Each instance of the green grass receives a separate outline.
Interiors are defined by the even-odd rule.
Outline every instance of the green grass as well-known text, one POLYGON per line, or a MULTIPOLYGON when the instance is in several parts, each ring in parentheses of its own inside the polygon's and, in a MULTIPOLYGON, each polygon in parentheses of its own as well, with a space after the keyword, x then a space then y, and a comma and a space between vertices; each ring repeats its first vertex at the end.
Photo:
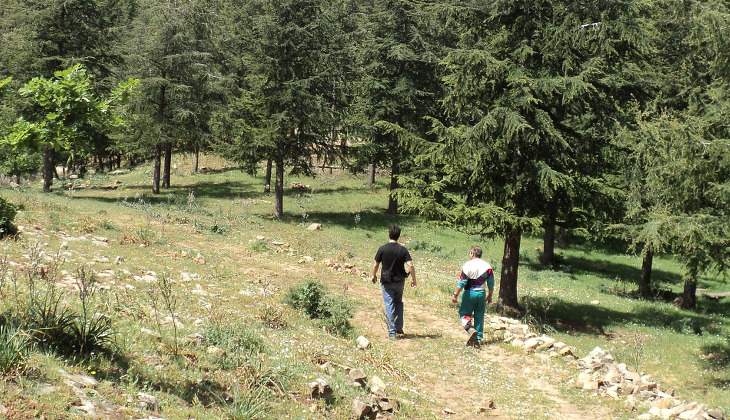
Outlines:
MULTIPOLYGON (((108 351, 63 359, 34 350, 23 366, 23 373, 59 369, 93 375, 102 382, 97 389, 105 399, 126 408, 130 416, 143 417, 126 402, 142 391, 158 396, 165 418, 245 418, 257 413, 263 418, 324 418, 349 418, 351 400, 361 392, 351 387, 342 369, 329 378, 337 396, 330 406, 320 403, 312 414, 305 385, 323 374, 318 365, 325 361, 359 367, 392 383, 388 393, 402 401, 401 418, 442 418, 443 403, 422 389, 418 378, 445 378, 445 382, 476 372, 473 383, 496 397, 497 404, 516 418, 544 418, 556 404, 538 390, 531 389, 526 378, 502 375, 499 363, 485 365, 476 361, 454 365, 454 344, 426 324, 422 339, 413 342, 422 347, 407 358, 375 336, 373 349, 363 353, 355 350, 352 336, 364 329, 367 316, 381 323, 381 303, 349 291, 347 285, 370 284, 356 275, 334 272, 321 263, 326 258, 353 265, 370 273, 376 248, 387 240, 387 226, 396 223, 403 228, 403 240, 415 261, 420 285, 407 295, 442 320, 456 318, 450 298, 460 266, 467 259, 470 245, 480 244, 498 276, 503 245, 500 238, 478 238, 436 226, 409 215, 387 215, 387 179, 379 179, 374 190, 367 190, 367 177, 325 173, 313 178, 287 176, 285 186, 295 181, 310 185, 313 192, 301 193, 285 188, 284 218, 273 219, 273 195, 263 193, 263 178, 249 176, 214 157, 204 156, 200 164, 210 170, 192 174, 190 156, 175 155, 172 187, 158 196, 150 194, 150 166, 136 167, 121 175, 90 175, 92 187, 123 182, 117 190, 90 188, 41 194, 38 184, 0 191, 9 202, 22 205, 15 222, 25 232, 19 241, 0 241, 0 256, 28 265, 28 246, 40 242, 46 255, 63 254, 62 270, 73 274, 78 266, 92 262, 94 269, 114 272, 112 279, 99 278, 99 306, 111 318, 113 331, 108 351), (342 334, 333 333, 345 320, 328 325, 285 303, 285 296, 308 279, 318 282, 341 309, 355 309, 351 329, 342 334), (165 310, 158 281, 169 276, 174 307, 165 310), (185 337, 198 332, 210 338, 207 343, 192 342, 185 337), (226 351, 225 357, 207 352, 212 344, 226 351), (322 223, 322 231, 307 231, 310 223, 322 223), (106 245, 91 240, 95 237, 107 237, 106 245), (160 339, 141 329, 159 332, 160 339)), ((674 389, 681 398, 698 401, 730 411, 730 298, 714 301, 699 297, 697 311, 682 311, 666 301, 633 299, 641 259, 597 244, 583 243, 557 250, 559 263, 553 271, 539 266, 540 238, 524 237, 518 289, 526 320, 536 329, 574 346, 580 357, 597 345, 611 350, 618 359, 656 377, 663 386, 674 389)), ((25 394, 15 405, 41 407, 40 414, 69 406, 74 397, 64 392, 42 395, 34 390, 47 379, 27 374, 0 387, 2 397, 25 394)), ((681 291, 681 266, 669 256, 655 257, 653 283, 665 290, 681 291)), ((4 314, 16 303, 14 286, 23 287, 22 272, 0 283, 4 314)), ((718 292, 728 290, 721 278, 703 277, 699 286, 703 291, 718 292)), ((591 396, 568 389, 565 394, 573 403, 588 407, 596 402, 591 396)), ((68 289, 62 302, 79 312, 78 301, 68 289)))

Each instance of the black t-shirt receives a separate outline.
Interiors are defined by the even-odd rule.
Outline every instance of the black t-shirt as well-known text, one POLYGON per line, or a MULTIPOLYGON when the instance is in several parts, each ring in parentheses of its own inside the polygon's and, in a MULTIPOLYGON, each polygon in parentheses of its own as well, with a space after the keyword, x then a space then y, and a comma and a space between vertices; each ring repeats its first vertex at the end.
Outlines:
POLYGON ((393 266, 392 272, 393 278, 393 282, 403 282, 408 275, 405 269, 405 263, 412 260, 411 256, 406 248, 398 243, 388 242, 379 248, 375 256, 375 261, 381 264, 381 276, 382 274, 382 270, 386 270, 393 266))

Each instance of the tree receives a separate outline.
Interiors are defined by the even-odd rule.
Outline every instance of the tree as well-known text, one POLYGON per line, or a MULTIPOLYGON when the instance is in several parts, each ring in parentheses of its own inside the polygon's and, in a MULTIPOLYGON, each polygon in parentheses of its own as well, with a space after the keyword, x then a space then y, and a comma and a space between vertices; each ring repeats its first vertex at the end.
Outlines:
POLYGON ((100 134, 105 135, 120 126, 122 122, 115 113, 115 107, 126 102, 136 81, 130 80, 120 83, 117 89, 106 99, 99 99, 92 93, 92 80, 81 65, 76 65, 68 69, 56 72, 52 80, 41 77, 33 79, 20 89, 19 94, 30 99, 39 111, 34 116, 33 121, 19 118, 4 141, 15 149, 43 150, 46 158, 43 174, 43 192, 49 192, 55 170, 53 163, 53 153, 62 150, 69 152, 72 157, 89 155, 90 147, 88 140, 100 134))
MULTIPOLYGON (((117 83, 112 71, 120 61, 119 50, 113 45, 118 34, 117 29, 131 8, 127 0, 44 0, 40 1, 24 0, 6 0, 0 12, 0 51, 0 74, 12 75, 17 88, 34 77, 52 78, 56 72, 80 63, 94 79, 92 90, 96 95, 107 96, 117 83)), ((36 111, 21 97, 9 98, 9 106, 3 110, 6 118, 13 121, 21 115, 26 119, 33 119, 36 111)), ((37 155, 21 155, 8 154, 10 171, 17 173, 33 169, 28 166, 38 161, 37 155)), ((44 173, 55 167, 55 159, 66 159, 65 151, 61 149, 44 155, 44 173)), ((112 140, 101 135, 90 140, 97 155, 104 152, 112 140)))
POLYGON ((281 1, 265 0, 251 4, 253 13, 251 23, 255 42, 250 45, 245 58, 245 79, 239 97, 232 106, 234 110, 223 121, 225 132, 229 133, 230 146, 238 161, 250 164, 270 158, 275 165, 274 200, 274 218, 283 216, 284 175, 286 166, 292 166, 294 170, 309 172, 312 167, 312 157, 329 150, 332 146, 330 135, 334 122, 332 107, 333 74, 328 48, 329 39, 335 36, 336 26, 317 0, 289 0, 281 1))
POLYGON ((438 75, 439 45, 432 35, 434 14, 433 2, 429 1, 424 4, 410 0, 375 0, 363 31, 358 54, 360 65, 363 70, 354 107, 360 115, 361 123, 357 134, 367 140, 361 148, 360 159, 371 164, 371 177, 375 166, 389 165, 391 174, 388 213, 398 213, 398 203, 395 191, 399 187, 398 178, 407 162, 405 150, 399 146, 408 136, 426 137, 429 127, 426 116, 438 113, 439 109, 438 99, 441 95, 442 85, 438 75))
POLYGON ((198 25, 191 24, 197 19, 205 21, 209 18, 197 0, 180 0, 161 2, 147 0, 140 2, 139 13, 133 21, 134 34, 127 64, 127 73, 140 78, 140 94, 132 104, 134 134, 128 147, 145 150, 151 150, 154 157, 152 190, 154 194, 160 193, 160 186, 169 189, 172 151, 175 147, 189 145, 206 135, 210 112, 207 100, 201 102, 200 98, 207 99, 207 83, 209 75, 209 52, 197 48, 207 48, 206 40, 195 35, 207 36, 198 25))
POLYGON ((520 245, 523 232, 536 231, 551 214, 550 206, 563 199, 574 208, 585 198, 602 193, 592 188, 602 183, 604 161, 616 123, 626 119, 629 100, 642 100, 642 56, 645 29, 635 15, 642 12, 635 2, 577 4, 570 2, 531 1, 527 2, 496 1, 488 4, 476 3, 454 7, 446 16, 455 20, 462 35, 458 44, 442 61, 446 72, 444 79, 449 89, 443 102, 448 118, 444 121, 433 119, 433 129, 440 141, 413 140, 413 150, 419 166, 433 168, 428 180, 410 177, 402 194, 407 209, 485 236, 497 234, 504 238, 498 306, 507 313, 518 309, 517 283, 520 245))
POLYGON ((726 58, 730 50, 723 30, 730 20, 730 13, 724 4, 712 2, 685 2, 669 0, 657 3, 656 19, 658 52, 655 57, 656 79, 660 81, 660 87, 651 108, 636 114, 640 131, 628 131, 625 146, 630 152, 627 178, 630 182, 627 223, 623 226, 634 247, 642 249, 643 263, 639 286, 639 295, 650 296, 651 261, 654 254, 663 251, 675 253, 685 266, 682 302, 684 308, 695 308, 698 277, 702 272, 724 272, 730 260, 730 224, 726 212, 730 199, 729 131, 725 122, 730 105, 726 97, 728 66, 726 58), (682 35, 666 37, 667 33, 682 35))

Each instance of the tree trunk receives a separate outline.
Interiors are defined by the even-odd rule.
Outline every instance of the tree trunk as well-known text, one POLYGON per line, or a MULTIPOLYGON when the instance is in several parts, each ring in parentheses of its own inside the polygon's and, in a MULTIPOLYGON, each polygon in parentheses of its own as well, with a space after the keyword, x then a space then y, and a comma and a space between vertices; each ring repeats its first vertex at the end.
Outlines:
POLYGON ((104 172, 104 162, 102 157, 98 155, 97 156, 96 158, 97 162, 97 168, 100 174, 104 172))
POLYGON ((682 297, 681 308, 684 309, 694 309, 696 306, 696 297, 697 281, 698 271, 695 264, 691 263, 687 263, 686 272, 684 276, 684 288, 682 297))
POLYGON ((121 168, 122 155, 121 154, 117 154, 116 157, 116 168, 119 169, 121 168))
POLYGON ((521 240, 521 229, 515 228, 506 234, 502 263, 499 296, 497 306, 498 310, 508 315, 518 313, 519 309, 517 293, 518 267, 519 263, 519 255, 521 240))
POLYGON ((197 173, 199 169, 199 161, 200 149, 199 145, 197 145, 195 146, 194 155, 194 172, 196 172, 197 173))
POLYGON ((164 150, 164 170, 162 184, 162 188, 170 188, 171 166, 172 143, 166 142, 164 150))
POLYGON ((368 189, 373 189, 375 181, 376 166, 373 162, 373 164, 370 164, 368 170, 369 174, 368 189))
POLYGON ((55 161, 54 150, 50 147, 46 147, 44 153, 43 176, 43 192, 45 193, 50 191, 53 182, 53 178, 55 173, 55 161))
POLYGON ((280 148, 277 152, 276 161, 276 168, 275 191, 275 202, 274 217, 279 218, 283 217, 283 195, 284 161, 283 153, 280 148))
POLYGON ((270 157, 267 161, 266 165, 265 176, 265 182, 264 193, 270 193, 270 188, 272 172, 272 160, 270 157))
POLYGON ((543 223, 544 227, 543 248, 543 252, 541 258, 541 262, 543 266, 552 266, 554 263, 554 253, 555 245, 556 227, 554 221, 551 217, 545 218, 543 223))
POLYGON ((398 180, 397 180, 399 173, 399 159, 394 155, 392 163, 391 172, 390 192, 389 196, 388 213, 393 214, 397 214, 398 210, 398 204, 397 199, 393 196, 394 191, 398 188, 398 180))
POLYGON ((154 162, 153 165, 153 186, 152 190, 153 194, 160 194, 160 179, 161 159, 162 149, 160 143, 155 146, 154 162))
POLYGON ((640 274, 638 292, 639 296, 646 298, 650 296, 650 292, 651 290, 650 286, 652 270, 653 258, 653 251, 649 250, 645 247, 644 249, 641 273, 640 274))

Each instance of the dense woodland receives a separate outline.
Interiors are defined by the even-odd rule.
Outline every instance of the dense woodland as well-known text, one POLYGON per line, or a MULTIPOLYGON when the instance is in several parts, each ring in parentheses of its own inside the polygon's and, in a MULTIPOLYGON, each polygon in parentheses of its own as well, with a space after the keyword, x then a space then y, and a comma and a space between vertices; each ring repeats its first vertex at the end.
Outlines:
POLYGON ((505 238, 498 304, 505 310, 518 309, 517 282, 521 235, 528 233, 544 234, 543 265, 553 264, 556 238, 561 231, 600 240, 619 240, 644 259, 638 294, 651 296, 651 260, 656 253, 672 253, 685 264, 683 307, 694 308, 699 275, 725 271, 730 260, 730 133, 727 118, 730 113, 730 11, 725 1, 681 0, 563 1, 329 0, 4 0, 0 12, 0 172, 16 181, 41 172, 44 191, 50 191, 59 167, 81 176, 92 167, 97 172, 153 160, 152 193, 170 188, 171 156, 177 152, 219 154, 253 173, 265 163, 265 188, 274 183, 274 217, 282 217, 286 172, 312 173, 316 165, 336 166, 359 172, 384 168, 391 177, 388 212, 409 212, 480 235, 505 238))

